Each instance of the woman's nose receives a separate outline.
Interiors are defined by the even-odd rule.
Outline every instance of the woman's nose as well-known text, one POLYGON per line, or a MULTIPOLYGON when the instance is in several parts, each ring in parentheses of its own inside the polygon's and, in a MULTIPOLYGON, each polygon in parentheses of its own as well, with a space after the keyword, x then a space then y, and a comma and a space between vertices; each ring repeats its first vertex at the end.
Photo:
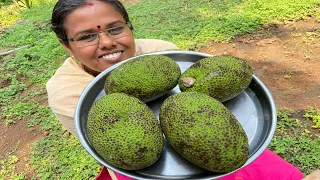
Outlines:
POLYGON ((109 49, 115 46, 116 45, 116 41, 105 33, 106 32, 102 32, 100 33, 99 34, 99 48, 102 49, 104 48, 109 49))

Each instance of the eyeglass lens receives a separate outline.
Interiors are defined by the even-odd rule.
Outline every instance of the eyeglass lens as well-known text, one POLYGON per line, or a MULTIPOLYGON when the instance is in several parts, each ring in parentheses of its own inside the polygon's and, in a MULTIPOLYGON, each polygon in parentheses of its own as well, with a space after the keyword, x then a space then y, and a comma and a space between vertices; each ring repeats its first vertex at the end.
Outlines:
POLYGON ((129 26, 126 24, 122 24, 124 25, 121 25, 104 30, 100 32, 87 33, 83 34, 77 34, 74 36, 74 40, 75 44, 79 47, 83 47, 93 45, 98 43, 100 38, 99 39, 100 33, 104 33, 103 32, 110 37, 110 38, 115 39, 121 38, 130 34, 131 34, 131 30, 129 26))

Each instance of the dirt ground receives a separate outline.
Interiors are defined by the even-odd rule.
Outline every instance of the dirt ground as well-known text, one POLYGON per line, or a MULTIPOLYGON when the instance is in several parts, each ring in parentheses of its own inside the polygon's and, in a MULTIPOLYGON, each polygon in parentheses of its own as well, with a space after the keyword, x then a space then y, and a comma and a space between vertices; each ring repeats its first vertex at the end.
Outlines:
MULTIPOLYGON (((239 37, 228 43, 220 43, 210 42, 210 46, 201 48, 199 51, 215 55, 228 54, 236 56, 247 60, 254 70, 254 74, 265 84, 273 96, 275 100, 277 107, 287 107, 297 111, 301 111, 310 107, 320 108, 320 23, 313 19, 296 22, 289 22, 283 25, 277 26, 265 26, 265 32, 260 34, 248 35, 239 37)), ((42 133, 34 133, 38 131, 29 132, 27 126, 27 119, 24 119, 9 127, 5 127, 3 118, 0 122, 0 146, 2 150, 0 152, 0 159, 4 159, 10 154, 16 155, 20 160, 17 164, 17 171, 22 171, 28 169, 26 165, 27 160, 30 155, 30 145, 33 143, 46 136, 46 132, 42 133)), ((32 169, 28 174, 32 177, 32 169)))
POLYGON ((291 22, 284 25, 266 27, 266 32, 261 34, 249 35, 236 38, 232 43, 217 43, 211 42, 209 47, 201 48, 201 52, 217 55, 224 54, 230 54, 247 60, 254 70, 254 74, 266 85, 275 100, 277 107, 287 107, 296 110, 302 110, 311 107, 315 107, 320 108, 320 24, 314 19, 310 19, 305 21, 291 22))

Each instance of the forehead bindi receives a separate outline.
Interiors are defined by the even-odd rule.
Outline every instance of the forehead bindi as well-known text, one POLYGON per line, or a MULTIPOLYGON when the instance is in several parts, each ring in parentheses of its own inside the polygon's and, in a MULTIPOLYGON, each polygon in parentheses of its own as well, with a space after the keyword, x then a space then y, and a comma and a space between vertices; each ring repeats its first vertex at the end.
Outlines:
POLYGON ((113 6, 108 3, 107 3, 100 1, 87 1, 86 5, 82 7, 75 10, 67 16, 66 20, 64 25, 65 25, 68 36, 72 37, 73 35, 77 33, 86 31, 87 32, 99 31, 102 29, 110 27, 110 23, 117 21, 124 21, 122 14, 117 11, 113 6), (93 3, 93 6, 89 5, 89 3, 93 3))
POLYGON ((94 5, 93 0, 89 0, 88 3, 89 6, 93 6, 94 5))

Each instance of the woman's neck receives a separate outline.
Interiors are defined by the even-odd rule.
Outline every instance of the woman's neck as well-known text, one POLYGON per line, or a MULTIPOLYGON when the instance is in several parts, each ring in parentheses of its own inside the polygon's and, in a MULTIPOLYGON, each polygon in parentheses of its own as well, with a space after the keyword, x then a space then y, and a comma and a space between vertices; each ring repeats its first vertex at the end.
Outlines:
POLYGON ((96 71, 95 71, 84 65, 83 63, 79 62, 78 64, 81 69, 82 69, 89 74, 95 77, 99 74, 101 73, 96 71))

